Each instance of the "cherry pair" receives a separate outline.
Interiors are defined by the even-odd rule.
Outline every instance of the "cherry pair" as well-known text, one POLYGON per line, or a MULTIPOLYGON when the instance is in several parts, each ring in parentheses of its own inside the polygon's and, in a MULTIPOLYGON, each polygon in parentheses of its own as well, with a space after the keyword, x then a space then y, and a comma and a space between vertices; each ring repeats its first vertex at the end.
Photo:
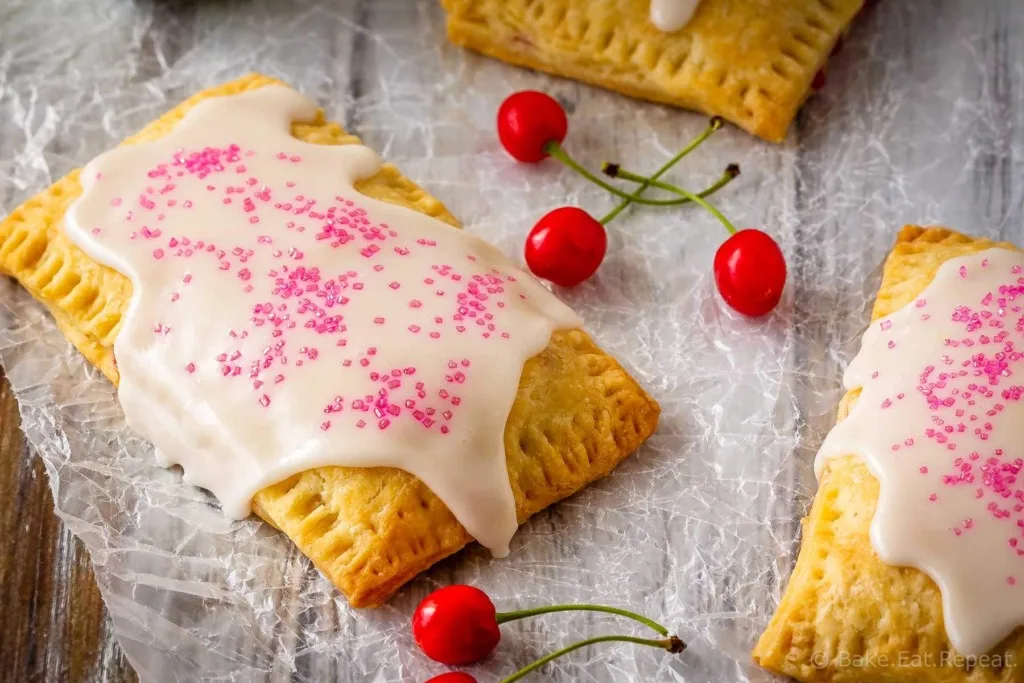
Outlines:
POLYGON ((658 179, 722 125, 720 117, 713 118, 707 129, 652 176, 647 177, 627 171, 614 164, 605 164, 603 170, 606 175, 638 184, 638 189, 630 194, 602 180, 577 163, 560 145, 568 133, 568 119, 562 106, 547 94, 524 90, 508 97, 499 108, 497 126, 500 141, 510 155, 521 162, 534 163, 553 157, 623 201, 600 221, 578 207, 560 207, 543 216, 528 234, 525 250, 526 263, 534 274, 562 286, 575 286, 593 275, 604 259, 607 249, 606 225, 633 203, 652 206, 671 206, 694 202, 711 212, 729 231, 730 236, 717 251, 714 262, 716 286, 727 304, 744 315, 757 316, 770 312, 780 300, 786 277, 786 264, 781 251, 770 235, 755 229, 738 230, 705 199, 739 175, 739 166, 729 165, 721 179, 700 193, 692 193, 658 179), (669 199, 650 199, 642 195, 651 186, 677 195, 669 199))
MULTIPOLYGON (((487 657, 497 646, 501 638, 500 625, 523 618, 560 611, 593 611, 609 613, 635 620, 653 629, 664 638, 659 640, 617 635, 596 637, 577 642, 539 659, 503 680, 502 683, 511 683, 522 678, 556 658, 580 648, 603 642, 627 642, 661 648, 673 653, 682 652, 686 647, 684 642, 656 622, 633 612, 608 606, 584 604, 555 605, 517 611, 498 613, 493 602, 484 592, 471 586, 455 585, 434 591, 421 602, 414 613, 412 626, 414 639, 427 656, 436 661, 449 665, 462 666, 475 663, 487 657)), ((428 683, 476 683, 472 676, 463 672, 449 672, 432 678, 428 683)))

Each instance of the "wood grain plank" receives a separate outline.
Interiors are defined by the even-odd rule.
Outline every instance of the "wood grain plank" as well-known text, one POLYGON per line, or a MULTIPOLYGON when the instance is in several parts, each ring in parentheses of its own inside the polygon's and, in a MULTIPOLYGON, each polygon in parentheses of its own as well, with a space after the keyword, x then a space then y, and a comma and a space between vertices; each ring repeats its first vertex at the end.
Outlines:
POLYGON ((0 538, 4 539, 4 551, 0 555, 0 649, 0 681, 100 681, 124 683, 138 680, 116 642, 84 547, 57 518, 43 462, 28 450, 21 432, 17 404, 5 377, 0 385, 0 538))

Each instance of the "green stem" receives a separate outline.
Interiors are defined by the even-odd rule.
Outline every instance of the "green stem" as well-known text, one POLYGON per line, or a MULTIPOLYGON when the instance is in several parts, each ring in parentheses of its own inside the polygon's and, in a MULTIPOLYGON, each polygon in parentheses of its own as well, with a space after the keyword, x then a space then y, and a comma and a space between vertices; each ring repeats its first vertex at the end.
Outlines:
POLYGON ((560 605, 546 606, 515 611, 498 613, 496 618, 499 625, 524 618, 542 614, 566 611, 587 611, 602 612, 630 618, 649 627, 661 635, 668 636, 668 630, 656 622, 643 616, 627 610, 608 606, 589 604, 566 604, 560 605))
POLYGON ((574 643, 537 660, 507 678, 503 679, 501 683, 512 683, 519 680, 560 656, 590 645, 606 642, 625 642, 661 648, 673 653, 682 652, 687 645, 675 635, 663 640, 647 639, 629 636, 612 635, 596 637, 574 643))
MULTIPOLYGON (((731 234, 735 234, 737 230, 725 216, 715 207, 700 196, 678 187, 671 187, 672 191, 677 193, 694 202, 701 206, 717 218, 726 228, 731 234)), ((609 165, 607 171, 615 177, 642 183, 649 181, 650 179, 644 177, 624 170, 613 165, 609 165)))
MULTIPOLYGON (((676 164, 702 143, 724 124, 723 118, 715 116, 711 119, 707 128, 689 144, 668 161, 651 176, 650 180, 656 180, 666 173, 676 164)), ((637 201, 651 184, 645 181, 631 196, 621 203, 599 221, 605 226, 616 217, 632 203, 637 201)))
MULTIPOLYGON (((705 198, 712 195, 727 185, 740 174, 738 165, 731 164, 717 181, 697 194, 698 197, 705 198)), ((692 200, 686 197, 687 191, 674 185, 642 176, 635 176, 642 179, 633 182, 643 182, 652 187, 665 190, 683 196, 681 203, 688 203, 692 200)), ((614 176, 622 171, 616 165, 605 163, 601 170, 614 176)), ((618 214, 619 210, 618 209, 601 219, 602 224, 606 224, 618 214)), ((629 180, 635 175, 630 173, 628 177, 623 176, 623 180, 629 180)))
POLYGON ((574 160, 560 145, 557 141, 551 141, 545 145, 544 150, 549 156, 553 157, 586 179, 612 194, 624 199, 640 204, 652 206, 672 206, 685 203, 685 199, 672 199, 656 200, 639 197, 635 194, 631 195, 599 178, 574 160))
MULTIPOLYGON (((687 191, 675 185, 623 170, 616 165, 607 163, 602 167, 603 171, 615 177, 640 183, 646 183, 651 187, 657 188, 685 196, 687 191)), ((739 165, 731 164, 719 179, 712 185, 696 194, 704 198, 716 192, 740 175, 739 165)))

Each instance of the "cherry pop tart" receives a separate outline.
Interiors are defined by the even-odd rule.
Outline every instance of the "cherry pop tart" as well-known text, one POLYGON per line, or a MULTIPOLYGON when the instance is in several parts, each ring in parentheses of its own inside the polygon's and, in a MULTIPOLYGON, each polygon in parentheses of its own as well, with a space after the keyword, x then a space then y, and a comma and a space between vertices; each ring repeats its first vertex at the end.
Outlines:
POLYGON ((185 481, 212 491, 232 519, 256 513, 288 536, 357 607, 379 605, 412 577, 474 539, 503 557, 519 522, 607 473, 654 432, 660 408, 625 371, 581 330, 579 317, 497 249, 460 229, 446 208, 322 115, 313 102, 269 77, 254 75, 202 92, 18 208, 0 224, 0 266, 47 306, 67 338, 116 385, 128 425, 152 442, 160 465, 182 465, 185 481))

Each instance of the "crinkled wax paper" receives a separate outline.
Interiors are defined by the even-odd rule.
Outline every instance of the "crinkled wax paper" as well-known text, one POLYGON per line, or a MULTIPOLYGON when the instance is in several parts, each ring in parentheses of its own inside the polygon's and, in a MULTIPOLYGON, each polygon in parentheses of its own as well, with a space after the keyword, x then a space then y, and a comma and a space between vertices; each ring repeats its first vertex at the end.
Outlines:
MULTIPOLYGON (((207 494, 154 465, 150 446, 125 428, 113 388, 65 342, 43 310, 11 282, 2 284, 0 357, 20 400, 24 429, 49 473, 59 516, 87 546, 120 643, 144 680, 420 680, 444 670, 419 654, 409 635, 409 615, 428 590, 458 581, 481 586, 504 608, 574 600, 629 605, 663 621, 691 644, 683 657, 623 644, 583 650, 545 670, 557 680, 769 681, 748 657, 787 580, 798 545, 799 523, 815 488, 811 457, 834 419, 843 367, 855 350, 879 279, 879 265, 903 222, 941 222, 978 234, 1020 240, 1024 182, 1024 12, 1012 1, 909 0, 872 7, 859 19, 828 75, 828 87, 805 107, 786 144, 772 146, 727 127, 670 176, 694 190, 713 181, 729 162, 740 162, 744 174, 716 200, 738 225, 762 227, 777 236, 790 262, 790 280, 779 312, 762 320, 746 321, 727 310, 715 294, 710 263, 725 231, 698 208, 633 211, 612 224, 609 253, 597 279, 562 295, 580 311, 599 342, 623 361, 664 407, 658 434, 606 479, 526 523, 503 561, 474 546, 417 578, 382 610, 354 612, 283 536, 258 521, 228 522, 207 494)), ((588 166, 612 159, 640 172, 653 169, 704 127, 705 117, 644 103, 464 53, 444 42, 443 13, 433 0, 179 2, 5 0, 0 8, 0 215, 196 90, 257 70, 282 77, 319 101, 328 112, 440 198, 472 229, 517 254, 526 231, 544 211, 563 204, 580 204, 600 216, 612 200, 554 163, 517 166, 498 149, 492 123, 499 100, 516 89, 539 88, 555 94, 571 113, 570 149, 588 166)), ((640 632, 630 621, 563 613, 507 626, 498 653, 472 672, 491 682, 557 646, 597 633, 640 632)))

